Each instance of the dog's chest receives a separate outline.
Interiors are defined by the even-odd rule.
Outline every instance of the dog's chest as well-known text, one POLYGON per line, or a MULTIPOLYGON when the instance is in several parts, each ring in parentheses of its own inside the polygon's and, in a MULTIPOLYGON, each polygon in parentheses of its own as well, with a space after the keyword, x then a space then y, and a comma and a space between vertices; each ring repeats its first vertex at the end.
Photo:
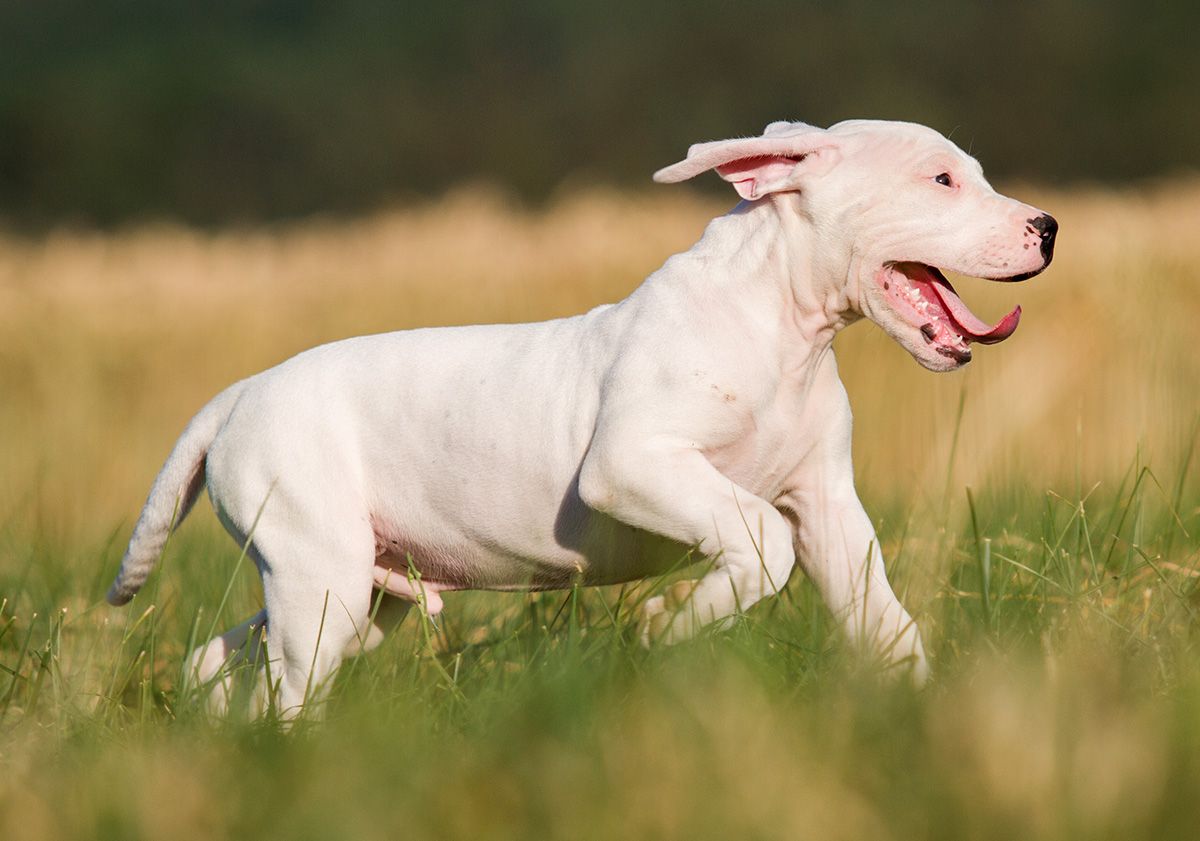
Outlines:
POLYGON ((773 500, 787 491, 807 458, 819 444, 825 429, 814 406, 814 394, 796 389, 781 389, 759 405, 742 409, 736 423, 737 433, 729 440, 704 450, 710 462, 727 477, 764 499, 773 500))

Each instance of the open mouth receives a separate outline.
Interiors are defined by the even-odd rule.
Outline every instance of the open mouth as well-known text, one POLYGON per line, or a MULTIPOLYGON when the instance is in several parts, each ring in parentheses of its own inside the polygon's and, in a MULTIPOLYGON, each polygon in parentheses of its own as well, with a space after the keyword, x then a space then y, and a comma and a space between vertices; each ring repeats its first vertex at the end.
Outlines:
POLYGON ((938 268, 915 262, 885 263, 881 277, 882 285, 896 311, 920 331, 926 343, 933 346, 937 353, 952 359, 960 365, 971 360, 971 343, 992 344, 1008 338, 1017 328, 1022 313, 1019 306, 994 325, 989 325, 971 312, 938 268))

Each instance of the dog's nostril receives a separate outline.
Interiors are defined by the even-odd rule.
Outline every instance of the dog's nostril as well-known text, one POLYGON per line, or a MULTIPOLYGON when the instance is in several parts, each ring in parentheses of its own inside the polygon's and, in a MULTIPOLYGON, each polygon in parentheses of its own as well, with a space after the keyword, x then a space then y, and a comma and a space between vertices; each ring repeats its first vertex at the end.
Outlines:
POLYGON ((1058 223, 1053 217, 1047 214, 1043 215, 1034 219, 1027 220, 1032 227, 1037 231, 1041 239, 1046 240, 1052 240, 1055 236, 1058 229, 1058 223))
POLYGON ((1058 222, 1048 214, 1044 214, 1036 218, 1027 220, 1029 224, 1037 233, 1041 241, 1040 250, 1047 265, 1053 254, 1054 241, 1058 228, 1058 222))

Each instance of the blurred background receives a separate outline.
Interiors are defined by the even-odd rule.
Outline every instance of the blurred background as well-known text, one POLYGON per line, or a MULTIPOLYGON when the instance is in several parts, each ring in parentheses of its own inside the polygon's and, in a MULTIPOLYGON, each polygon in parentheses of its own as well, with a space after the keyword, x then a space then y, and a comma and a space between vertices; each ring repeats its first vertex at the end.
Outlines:
POLYGON ((383 2, 379 0, 0 0, 0 834, 2 838, 446 838, 1195 839, 1200 810, 1200 490, 1194 458, 1200 425, 1200 174, 1200 3, 1141 0, 746 2, 383 2), (151 481, 189 418, 220 389, 313 345, 358 334, 433 325, 557 318, 622 298, 736 200, 715 175, 666 188, 649 177, 696 141, 755 134, 777 118, 826 125, 853 116, 910 120, 932 125, 979 158, 999 189, 1053 213, 1062 225, 1053 266, 1026 284, 954 281, 971 308, 991 322, 1021 303, 1020 330, 955 374, 931 375, 870 323, 842 332, 834 345, 853 408, 856 478, 900 596, 917 620, 934 663, 934 686, 916 695, 862 672, 803 575, 724 634, 684 647, 641 651, 626 593, 450 594, 438 627, 413 622, 341 674, 328 721, 303 739, 208 720, 180 677, 188 640, 234 624, 261 606, 258 578, 203 501, 169 546, 162 571, 127 610, 101 603, 151 481))
POLYGON ((0 213, 12 228, 42 228, 64 222, 107 226, 162 216, 207 225, 366 210, 434 196, 465 182, 491 181, 527 201, 540 202, 571 185, 602 183, 643 188, 654 169, 676 159, 691 141, 757 133, 770 120, 788 118, 824 125, 849 117, 904 119, 931 124, 977 155, 993 177, 1032 179, 1048 183, 1123 182, 1193 169, 1200 149, 1200 111, 1192 106, 1200 81, 1200 7, 1193 3, 1092 0, 965 4, 952 0, 813 2, 696 0, 685 4, 648 0, 411 3, 379 0, 118 0, 111 2, 9 0, 0 4, 0 213))

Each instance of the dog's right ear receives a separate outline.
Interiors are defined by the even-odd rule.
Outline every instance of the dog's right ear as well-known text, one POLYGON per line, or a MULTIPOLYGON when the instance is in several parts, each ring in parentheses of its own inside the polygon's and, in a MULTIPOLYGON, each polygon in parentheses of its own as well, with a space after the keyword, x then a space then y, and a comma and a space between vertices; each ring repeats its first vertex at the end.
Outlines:
POLYGON ((763 136, 693 144, 684 160, 655 172, 653 179, 660 183, 677 183, 714 168, 725 181, 730 181, 743 199, 754 200, 773 193, 799 189, 804 178, 825 173, 835 165, 840 158, 834 139, 826 130, 800 123, 775 122, 767 126, 763 136))

